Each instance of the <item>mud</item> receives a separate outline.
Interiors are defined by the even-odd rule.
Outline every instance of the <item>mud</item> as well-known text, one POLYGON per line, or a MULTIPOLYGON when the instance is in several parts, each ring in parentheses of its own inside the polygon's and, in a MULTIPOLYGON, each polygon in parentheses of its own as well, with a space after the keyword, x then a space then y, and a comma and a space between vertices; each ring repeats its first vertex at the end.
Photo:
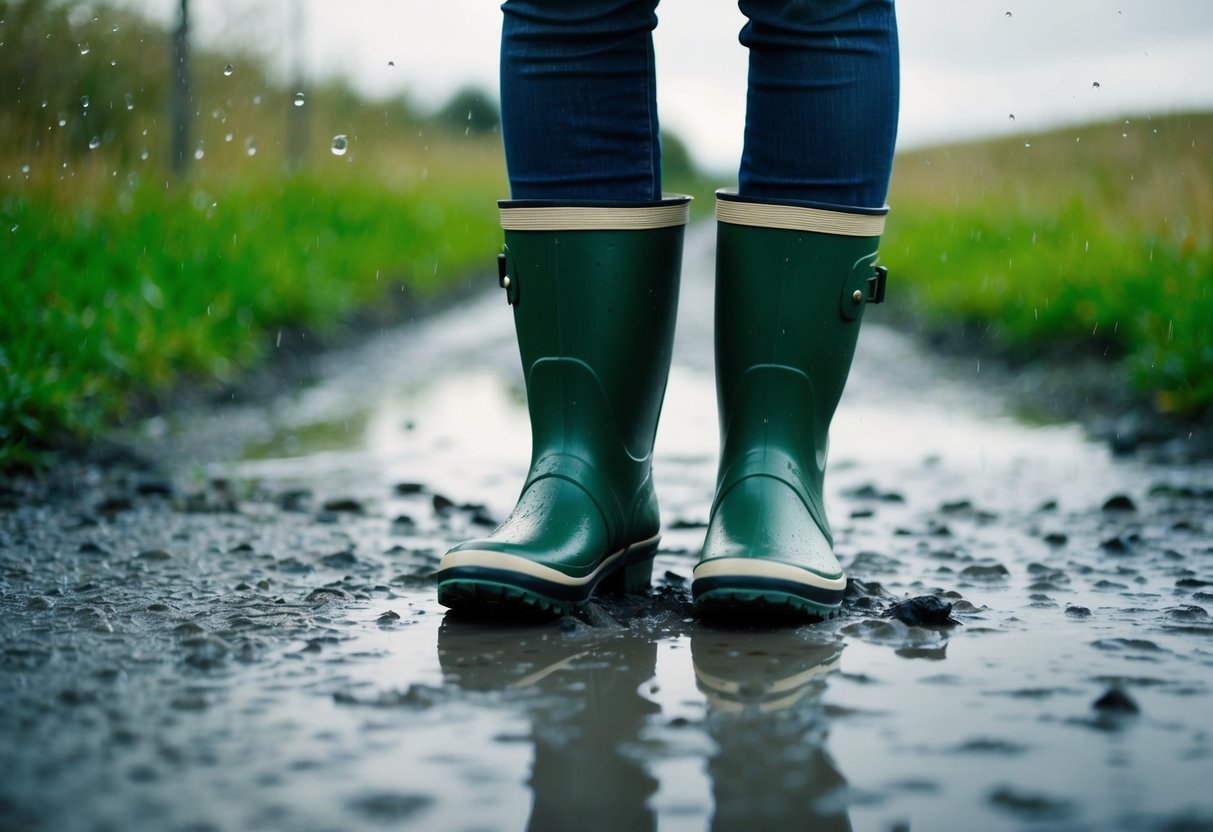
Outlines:
POLYGON ((690 241, 675 363, 657 448, 656 479, 667 527, 649 595, 601 598, 576 617, 528 625, 455 619, 436 604, 431 572, 445 548, 508 514, 526 465, 528 435, 508 308, 494 292, 321 360, 317 384, 266 400, 157 418, 124 437, 157 471, 118 459, 74 463, 45 482, 6 483, 0 507, 0 828, 33 830, 742 828, 903 829, 1213 829, 1213 534, 1213 467, 1119 457, 1072 424, 1025 424, 1007 416, 1017 407, 875 321, 867 323, 851 384, 835 424, 827 503, 850 582, 842 618, 821 625, 738 630, 697 621, 689 604, 689 577, 707 518, 717 448, 711 362, 710 237, 701 229, 690 241))

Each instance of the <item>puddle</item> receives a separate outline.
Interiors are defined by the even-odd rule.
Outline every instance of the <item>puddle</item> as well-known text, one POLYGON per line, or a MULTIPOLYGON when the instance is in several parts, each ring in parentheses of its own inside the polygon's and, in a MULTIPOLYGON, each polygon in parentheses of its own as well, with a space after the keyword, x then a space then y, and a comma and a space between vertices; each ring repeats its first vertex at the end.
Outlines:
POLYGON ((275 402, 161 423, 149 444, 178 467, 170 495, 95 476, 59 503, 0 512, 0 769, 0 826, 36 829, 631 828, 1078 829, 1210 828, 1213 800, 1205 786, 1213 759, 1213 545, 1213 470, 1116 460, 1072 425, 1027 426, 1005 416, 1009 409, 892 331, 869 325, 835 426, 827 498, 840 556, 854 582, 840 621, 776 631, 714 629, 693 618, 687 591, 712 492, 717 438, 711 363, 710 233, 700 227, 690 239, 675 358, 654 464, 666 529, 648 598, 603 598, 578 617, 529 627, 459 620, 437 606, 429 574, 445 548, 508 514, 526 468, 529 436, 508 310, 495 293, 330 359, 319 385, 275 402), (885 616, 894 601, 926 594, 951 604, 956 626, 914 626, 885 616), (113 496, 129 498, 129 511, 102 511, 113 496))

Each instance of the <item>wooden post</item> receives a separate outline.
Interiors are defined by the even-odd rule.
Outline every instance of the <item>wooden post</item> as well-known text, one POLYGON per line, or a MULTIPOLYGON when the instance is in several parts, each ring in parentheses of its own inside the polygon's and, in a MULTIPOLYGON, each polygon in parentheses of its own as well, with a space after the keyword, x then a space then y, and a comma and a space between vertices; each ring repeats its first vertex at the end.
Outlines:
POLYGON ((171 131, 171 162, 173 171, 178 174, 184 173, 191 156, 190 144, 191 95, 189 41, 189 23, 188 0, 180 0, 179 20, 172 37, 172 58, 171 131))

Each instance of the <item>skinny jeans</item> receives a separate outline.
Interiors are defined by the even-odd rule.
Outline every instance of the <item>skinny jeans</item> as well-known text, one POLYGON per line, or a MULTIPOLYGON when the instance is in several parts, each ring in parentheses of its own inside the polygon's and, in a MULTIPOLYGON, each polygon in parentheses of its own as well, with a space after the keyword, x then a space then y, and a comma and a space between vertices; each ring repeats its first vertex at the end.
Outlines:
MULTIPOLYGON (((661 148, 652 34, 657 24, 656 0, 506 0, 502 6, 501 88, 502 132, 513 199, 651 201, 661 197, 661 148)), ((739 40, 749 51, 747 109, 738 185, 741 195, 829 205, 880 209, 887 195, 897 124, 899 85, 897 33, 893 0, 740 0, 739 7, 746 19, 739 40)))

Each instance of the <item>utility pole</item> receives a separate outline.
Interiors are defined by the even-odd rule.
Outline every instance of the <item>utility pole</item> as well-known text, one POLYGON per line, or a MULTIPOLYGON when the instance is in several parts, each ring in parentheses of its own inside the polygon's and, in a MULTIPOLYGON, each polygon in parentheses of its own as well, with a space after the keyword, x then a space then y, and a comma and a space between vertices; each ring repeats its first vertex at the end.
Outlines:
POLYGON ((172 54, 171 135, 171 157, 172 170, 177 174, 184 173, 190 158, 189 142, 190 138, 191 97, 189 42, 189 19, 188 0, 180 0, 179 20, 172 37, 172 54))
POLYGON ((288 103, 286 147, 288 168, 296 171, 303 167, 307 144, 307 132, 309 101, 297 97, 305 95, 305 0, 289 0, 290 4, 289 38, 291 42, 291 52, 293 59, 291 73, 293 85, 288 103))

